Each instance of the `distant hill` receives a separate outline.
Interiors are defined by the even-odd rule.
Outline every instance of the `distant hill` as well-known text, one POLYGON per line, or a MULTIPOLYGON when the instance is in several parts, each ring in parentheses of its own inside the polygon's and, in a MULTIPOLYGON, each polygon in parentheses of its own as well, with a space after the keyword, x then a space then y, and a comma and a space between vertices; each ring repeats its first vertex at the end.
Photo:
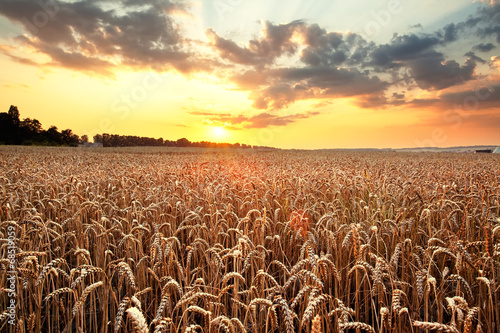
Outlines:
POLYGON ((396 151, 405 152, 449 152, 460 153, 473 152, 477 150, 489 150, 493 151, 499 146, 458 146, 454 147, 448 147, 444 148, 434 147, 425 147, 413 148, 395 149, 396 151))
POLYGON ((499 147, 500 146, 485 145, 487 146, 467 146, 445 147, 444 148, 438 147, 427 147, 405 148, 400 148, 396 149, 388 148, 356 148, 334 149, 319 149, 319 151, 345 151, 347 152, 352 151, 367 152, 371 151, 376 152, 376 151, 399 152, 439 152, 462 153, 472 153, 478 150, 489 150, 497 152, 499 147))

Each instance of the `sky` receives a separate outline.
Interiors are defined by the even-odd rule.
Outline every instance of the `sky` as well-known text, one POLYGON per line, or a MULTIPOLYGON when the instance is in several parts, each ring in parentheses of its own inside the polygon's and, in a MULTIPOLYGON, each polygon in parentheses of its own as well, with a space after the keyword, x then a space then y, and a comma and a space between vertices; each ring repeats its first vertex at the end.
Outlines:
POLYGON ((0 0, 0 112, 7 112, 10 105, 17 105, 22 118, 37 118, 45 129, 52 125, 91 137, 99 133, 143 136, 173 140, 185 137, 191 141, 236 142, 285 148, 311 149, 371 147, 375 148, 444 147, 467 145, 500 145, 500 0, 477 1, 469 0, 440 1, 430 0, 376 0, 372 1, 296 0, 281 1, 245 0, 172 1, 163 0, 0 0))

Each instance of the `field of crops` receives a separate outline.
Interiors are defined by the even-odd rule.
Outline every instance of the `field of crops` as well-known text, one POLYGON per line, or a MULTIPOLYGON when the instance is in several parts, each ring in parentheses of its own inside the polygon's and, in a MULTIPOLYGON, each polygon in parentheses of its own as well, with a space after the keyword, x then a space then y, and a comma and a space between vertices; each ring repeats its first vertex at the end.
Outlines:
POLYGON ((0 257, 0 331, 5 332, 409 332, 500 332, 500 156, 489 154, 449 154, 354 152, 301 152, 285 151, 149 149, 100 149, 0 147, 0 257))

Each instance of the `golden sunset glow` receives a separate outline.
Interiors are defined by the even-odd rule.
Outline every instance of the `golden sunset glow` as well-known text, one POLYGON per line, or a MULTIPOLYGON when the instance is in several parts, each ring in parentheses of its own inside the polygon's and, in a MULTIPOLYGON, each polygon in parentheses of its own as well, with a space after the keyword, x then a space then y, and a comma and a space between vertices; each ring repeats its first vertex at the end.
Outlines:
POLYGON ((214 138, 216 142, 217 141, 221 139, 224 139, 227 135, 228 134, 226 129, 225 128, 216 126, 211 129, 212 134, 213 136, 213 140, 214 138))
POLYGON ((167 1, 144 1, 140 7, 124 1, 109 3, 61 0, 47 0, 43 6, 35 0, 5 0, 0 3, 0 107, 5 113, 11 104, 18 107, 22 118, 37 118, 45 129, 54 124, 60 129, 70 128, 79 135, 113 134, 143 136, 173 140, 184 138, 194 141, 236 142, 285 148, 324 148, 449 146, 498 144, 500 140, 500 107, 499 24, 500 6, 496 2, 464 0, 447 3, 431 0, 420 2, 393 0, 369 3, 360 0, 344 2, 294 0, 289 3, 257 1, 182 1, 174 4, 167 1))

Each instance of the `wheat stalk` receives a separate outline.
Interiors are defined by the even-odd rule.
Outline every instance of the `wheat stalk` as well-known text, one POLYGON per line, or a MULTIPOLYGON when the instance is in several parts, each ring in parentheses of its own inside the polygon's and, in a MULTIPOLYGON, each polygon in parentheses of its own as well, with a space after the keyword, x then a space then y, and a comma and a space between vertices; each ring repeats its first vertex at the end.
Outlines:
POLYGON ((132 307, 126 310, 127 314, 127 317, 131 320, 132 324, 132 332, 137 333, 148 333, 149 331, 148 326, 143 314, 139 309, 135 307, 132 307))

